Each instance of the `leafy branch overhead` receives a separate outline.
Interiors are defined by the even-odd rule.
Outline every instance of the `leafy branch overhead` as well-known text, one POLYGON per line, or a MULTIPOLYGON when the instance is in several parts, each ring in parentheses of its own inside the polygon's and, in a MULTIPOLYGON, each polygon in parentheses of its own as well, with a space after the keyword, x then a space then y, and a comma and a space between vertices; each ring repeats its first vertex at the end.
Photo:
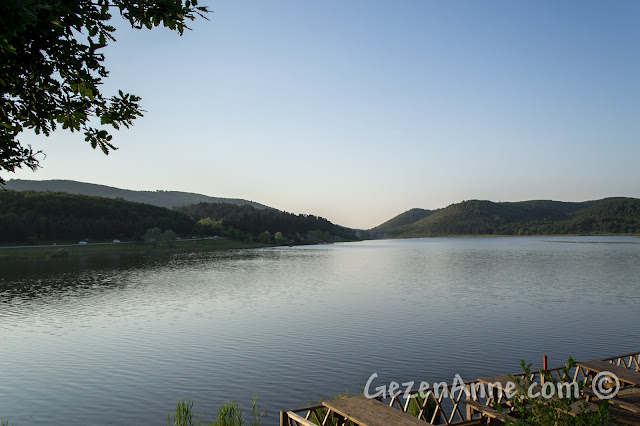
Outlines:
MULTIPOLYGON (((98 90, 103 78, 109 76, 104 64, 105 57, 101 50, 111 42, 115 42, 115 27, 109 24, 114 14, 118 14, 135 29, 152 28, 161 25, 182 35, 191 21, 210 12, 206 6, 198 6, 198 0, 1 0, 0 5, 0 90, 2 94, 0 102, 0 170, 13 171, 24 166, 34 170, 39 167, 38 152, 20 143, 17 136, 24 130, 32 129, 38 134, 48 135, 59 126, 72 132, 83 131, 86 139, 94 149, 98 147, 106 154, 117 148, 112 143, 112 135, 104 127, 109 126, 117 130, 123 127, 130 127, 135 119, 143 115, 138 96, 120 91, 117 95, 105 96, 98 90)), ((0 184, 5 182, 0 176, 0 184)))

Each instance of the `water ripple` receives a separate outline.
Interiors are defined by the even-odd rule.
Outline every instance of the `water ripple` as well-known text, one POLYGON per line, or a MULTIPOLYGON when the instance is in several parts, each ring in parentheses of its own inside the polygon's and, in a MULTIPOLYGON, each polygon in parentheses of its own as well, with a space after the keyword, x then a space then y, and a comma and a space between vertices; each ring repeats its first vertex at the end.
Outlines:
POLYGON ((190 398, 209 421, 220 403, 236 398, 249 407, 255 393, 271 412, 268 422, 276 422, 279 409, 307 404, 310 400, 348 390, 356 393, 374 371, 383 380, 451 380, 456 373, 467 379, 493 374, 518 371, 520 358, 539 363, 544 352, 556 366, 570 357, 593 358, 633 351, 639 336, 634 324, 640 313, 640 246, 625 239, 496 238, 383 241, 317 246, 174 255, 157 258, 88 259, 39 265, 3 265, 0 294, 0 416, 18 424, 137 424, 162 423, 179 398, 190 398), (604 309, 608 301, 620 309, 604 309))

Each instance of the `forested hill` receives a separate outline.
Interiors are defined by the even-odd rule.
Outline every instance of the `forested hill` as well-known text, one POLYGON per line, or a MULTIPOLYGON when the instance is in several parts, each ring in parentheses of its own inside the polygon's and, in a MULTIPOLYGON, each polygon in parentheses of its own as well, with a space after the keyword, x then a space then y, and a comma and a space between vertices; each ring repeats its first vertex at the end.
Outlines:
POLYGON ((175 191, 138 191, 122 189, 102 185, 66 180, 52 180, 38 181, 14 179, 7 182, 6 189, 21 191, 29 190, 36 191, 65 192, 69 193, 110 198, 120 198, 130 201, 150 204, 167 208, 171 208, 200 202, 227 203, 241 205, 250 205, 256 208, 267 208, 267 206, 251 201, 240 199, 235 199, 212 197, 201 194, 175 191))
POLYGON ((324 218, 312 215, 298 214, 298 215, 273 209, 257 209, 247 205, 241 206, 218 203, 198 203, 176 208, 176 210, 183 212, 198 221, 198 225, 211 228, 210 233, 214 233, 221 227, 227 229, 227 233, 232 236, 233 229, 254 235, 258 235, 266 232, 270 235, 280 234, 279 238, 301 242, 313 242, 343 240, 358 240, 355 230, 337 225, 324 218))
POLYGON ((156 228, 163 232, 171 230, 173 235, 185 237, 198 237, 221 236, 245 242, 260 242, 266 244, 302 244, 359 239, 354 230, 336 225, 323 218, 311 215, 296 215, 269 208, 258 209, 248 205, 240 206, 232 204, 212 203, 199 203, 180 208, 182 211, 119 199, 64 193, 27 191, 0 190, 0 243, 24 243, 33 244, 69 241, 89 240, 93 242, 117 239, 143 241, 147 232, 156 228))
POLYGON ((371 230, 372 234, 379 237, 422 237, 460 235, 541 235, 564 234, 609 234, 624 233, 635 234, 640 233, 640 199, 623 197, 582 202, 567 202, 540 200, 517 202, 495 202, 479 200, 471 200, 451 205, 415 221, 391 228, 386 226, 390 221, 371 230))
POLYGON ((378 226, 372 229, 372 231, 385 232, 389 232, 401 227, 418 221, 435 213, 435 211, 422 209, 418 208, 414 208, 400 214, 378 226))
POLYGON ((73 240, 109 240, 117 238, 130 239, 139 239, 149 229, 157 227, 163 230, 170 229, 182 235, 191 233, 195 225, 194 220, 182 212, 174 211, 161 207, 118 199, 95 197, 64 193, 0 190, 0 242, 23 242, 36 243, 40 241, 73 240))

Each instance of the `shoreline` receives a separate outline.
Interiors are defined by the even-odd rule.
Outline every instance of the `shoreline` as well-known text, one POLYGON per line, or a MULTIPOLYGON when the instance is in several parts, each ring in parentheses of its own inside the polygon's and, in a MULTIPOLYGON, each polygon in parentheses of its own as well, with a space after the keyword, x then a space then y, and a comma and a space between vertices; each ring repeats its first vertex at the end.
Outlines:
POLYGON ((7 261, 36 260, 54 260, 85 256, 108 255, 118 254, 127 255, 139 255, 170 254, 188 252, 210 251, 272 247, 276 245, 265 244, 256 242, 249 243, 223 238, 218 239, 184 240, 177 241, 171 247, 167 244, 155 248, 152 244, 127 242, 115 243, 97 243, 84 245, 74 244, 70 245, 66 244, 28 247, 29 246, 3 247, 0 251, 0 262, 7 261))
POLYGON ((542 237, 629 237, 640 238, 640 234, 632 233, 584 233, 582 234, 533 234, 523 235, 503 234, 505 235, 497 234, 450 234, 426 236, 392 236, 377 238, 375 239, 384 240, 395 239, 399 240, 406 239, 430 239, 453 238, 519 238, 542 237))
MULTIPOLYGON (((172 247, 168 245, 157 247, 147 243, 123 242, 118 243, 106 242, 99 242, 85 245, 75 244, 44 245, 28 246, 24 245, 16 246, 0 246, 0 262, 27 260, 47 260, 64 259, 81 256, 110 255, 114 254, 135 255, 172 254, 176 253, 260 248, 273 247, 282 247, 287 245, 266 244, 257 242, 245 242, 223 238, 213 239, 205 238, 203 239, 188 239, 176 241, 172 247)), ((552 234, 530 235, 501 235, 489 234, 467 235, 462 234, 452 235, 413 237, 387 237, 367 239, 362 241, 391 240, 431 239, 494 238, 520 238, 543 237, 627 237, 640 238, 640 235, 628 233, 622 234, 604 233, 596 234, 552 234)))

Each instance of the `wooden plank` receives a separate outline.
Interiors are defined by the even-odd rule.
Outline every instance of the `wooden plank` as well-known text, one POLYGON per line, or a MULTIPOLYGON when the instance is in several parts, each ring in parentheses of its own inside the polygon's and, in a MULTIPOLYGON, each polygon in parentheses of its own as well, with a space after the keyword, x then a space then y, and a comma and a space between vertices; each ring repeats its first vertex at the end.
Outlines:
MULTIPOLYGON (((516 418, 509 415, 509 413, 501 413, 497 410, 493 408, 483 404, 477 401, 471 400, 465 400, 461 402, 465 404, 469 407, 473 407, 474 410, 479 412, 486 416, 504 423, 505 421, 505 416, 509 417, 509 419, 515 422, 516 418)), ((522 423, 526 426, 532 426, 526 423, 522 423)))
MULTIPOLYGON (((618 405, 612 402, 617 398, 609 399, 610 406, 609 411, 609 420, 606 424, 611 426, 618 425, 633 425, 640 426, 640 414, 626 410, 618 405)), ((593 400, 595 403, 595 408, 603 401, 597 398, 593 400)), ((578 410, 576 410, 569 414, 573 415, 577 414, 578 410)), ((591 405, 587 411, 594 411, 591 405)), ((579 404, 581 402, 579 401, 573 405, 579 404)))
MULTIPOLYGON (((303 426, 317 426, 316 424, 298 415, 292 411, 288 411, 285 415, 290 419, 298 423, 303 426)), ((281 412, 281 419, 280 424, 282 426, 288 426, 289 424, 288 420, 284 418, 283 414, 282 413, 286 413, 285 412, 281 412)))
POLYGON ((608 362, 599 360, 593 360, 595 361, 581 362, 578 363, 579 366, 593 372, 599 373, 606 371, 610 372, 616 375, 620 381, 636 386, 640 386, 640 372, 626 368, 617 366, 608 362))
MULTIPOLYGON (((629 411, 640 414, 640 389, 636 388, 628 388, 624 389, 621 389, 615 397, 608 400, 610 404, 616 405, 629 411)), ((590 396, 595 401, 601 401, 596 396, 592 389, 588 388, 584 388, 584 394, 590 396)))
POLYGON ((618 393, 617 397, 639 398, 640 398, 640 389, 638 388, 632 387, 634 388, 629 388, 621 389, 618 393))
POLYGON ((636 425, 640 426, 640 414, 634 413, 615 405, 610 405, 610 416, 613 421, 618 424, 629 425, 636 425))
POLYGON ((465 400, 461 401, 468 406, 472 406, 474 410, 479 412, 487 416, 497 420, 504 421, 505 414, 500 412, 493 408, 483 404, 477 401, 471 400, 465 400))
POLYGON ((571 405, 568 414, 574 417, 580 413, 584 405, 586 413, 596 412, 598 409, 598 405, 587 401, 585 406, 585 400, 578 400, 571 405))
POLYGON ((360 396, 357 397, 341 399, 323 402, 323 405, 336 413, 357 424, 363 426, 385 426, 404 425, 425 426, 426 422, 385 404, 377 400, 360 396))
POLYGON ((501 387, 501 389, 505 389, 504 388, 508 382, 513 382, 513 381, 510 376, 511 375, 498 375, 496 376, 492 376, 483 378, 479 378, 478 381, 485 384, 499 384, 501 387))
POLYGON ((640 406, 625 401, 617 398, 614 398, 609 400, 610 403, 614 405, 620 406, 622 408, 632 412, 640 414, 640 406))
MULTIPOLYGON (((488 386, 491 386, 504 392, 506 389, 509 383, 513 383, 517 386, 512 390, 522 393, 527 394, 530 385, 530 381, 524 378, 520 378, 522 386, 518 387, 517 383, 510 377, 513 375, 500 375, 496 376, 492 376, 483 378, 479 378, 478 381, 488 386)), ((534 387, 534 391, 540 391, 542 387, 538 384, 534 387)), ((486 388, 487 393, 491 389, 486 388)))
POLYGON ((636 388, 626 388, 619 391, 616 397, 610 400, 610 402, 618 403, 621 407, 633 412, 640 413, 640 389, 636 388))

